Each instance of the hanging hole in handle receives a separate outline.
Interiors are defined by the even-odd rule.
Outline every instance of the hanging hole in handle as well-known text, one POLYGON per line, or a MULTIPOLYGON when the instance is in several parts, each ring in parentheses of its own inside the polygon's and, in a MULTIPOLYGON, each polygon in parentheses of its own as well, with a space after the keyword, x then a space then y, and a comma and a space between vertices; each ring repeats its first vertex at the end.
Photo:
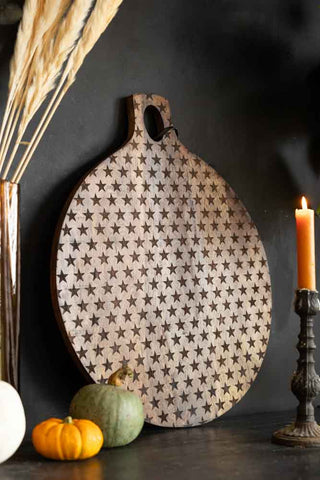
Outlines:
POLYGON ((159 133, 163 131, 164 129, 164 125, 161 114, 157 108, 151 105, 150 105, 145 109, 144 114, 144 123, 147 131, 149 135, 153 140, 158 141, 162 139, 160 138, 159 137, 159 133))

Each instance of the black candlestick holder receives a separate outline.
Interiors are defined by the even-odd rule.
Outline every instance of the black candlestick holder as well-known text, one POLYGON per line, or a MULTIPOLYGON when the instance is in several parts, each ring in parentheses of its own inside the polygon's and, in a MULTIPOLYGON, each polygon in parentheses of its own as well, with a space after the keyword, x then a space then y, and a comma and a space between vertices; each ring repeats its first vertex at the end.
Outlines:
POLYGON ((295 305, 295 311, 300 317, 300 329, 299 340, 297 346, 299 353, 299 357, 297 361, 297 369, 294 373, 291 382, 291 390, 299 401, 296 418, 295 422, 273 433, 272 440, 275 443, 291 446, 313 447, 320 446, 320 427, 315 420, 314 415, 313 399, 320 394, 320 379, 315 370, 314 351, 316 347, 314 339, 313 324, 313 318, 320 310, 320 304, 318 296, 318 292, 306 289, 296 290, 295 305))

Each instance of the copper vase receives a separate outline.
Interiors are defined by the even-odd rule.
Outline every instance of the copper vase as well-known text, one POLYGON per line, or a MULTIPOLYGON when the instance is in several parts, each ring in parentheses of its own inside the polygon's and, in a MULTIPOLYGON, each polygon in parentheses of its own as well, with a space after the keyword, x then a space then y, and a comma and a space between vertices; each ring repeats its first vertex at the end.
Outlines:
POLYGON ((8 382, 18 390, 18 366, 19 344, 20 308, 20 236, 19 213, 19 185, 4 180, 0 180, 0 305, 1 311, 0 334, 1 358, 1 380, 8 382))

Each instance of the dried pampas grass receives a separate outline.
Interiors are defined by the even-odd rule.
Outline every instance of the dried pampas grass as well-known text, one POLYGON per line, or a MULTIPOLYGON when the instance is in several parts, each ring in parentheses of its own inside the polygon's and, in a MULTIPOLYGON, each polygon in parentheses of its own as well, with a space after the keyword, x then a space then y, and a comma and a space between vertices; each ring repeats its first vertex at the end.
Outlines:
POLYGON ((13 56, 10 63, 9 94, 16 88, 18 82, 21 78, 21 74, 29 57, 28 53, 31 49, 31 44, 37 44, 39 28, 39 18, 42 13, 44 4, 44 0, 26 0, 24 5, 23 14, 18 30, 13 56))
POLYGON ((13 56, 10 63, 10 68, 8 92, 8 97, 6 106, 0 131, 0 171, 4 162, 1 160, 5 143, 6 143, 9 131, 9 127, 12 123, 14 116, 14 112, 12 108, 13 102, 16 96, 17 89, 21 88, 26 72, 27 59, 31 56, 27 54, 30 50, 30 46, 35 37, 34 32, 39 21, 39 16, 43 9, 43 4, 44 0, 26 0, 24 5, 23 14, 18 30, 13 56), (7 126, 6 134, 5 130, 7 126))
POLYGON ((82 64, 86 56, 91 50, 97 41, 115 16, 123 0, 97 0, 95 5, 85 25, 80 39, 70 55, 69 59, 54 95, 48 107, 39 124, 31 141, 22 158, 19 166, 13 176, 13 181, 19 182, 25 170, 49 123, 60 103, 64 95, 75 80, 76 75, 82 64))
POLYGON ((15 182, 19 182, 28 164, 52 117, 65 94, 75 80, 78 71, 87 55, 116 14, 123 0, 26 0, 22 19, 18 31, 14 53, 10 65, 10 73, 8 99, 0 132, 0 165, 1 177, 15 182), (51 99, 36 128, 29 143, 21 140, 32 118, 52 91, 51 99), (25 152, 20 159, 12 176, 8 177, 15 162, 19 145, 27 145, 25 152), (11 148, 11 155, 7 161, 7 155, 11 148), (12 147, 12 141, 15 136, 15 140, 12 147))
MULTIPOLYGON (((3 173, 4 178, 8 173, 23 135, 30 121, 45 99, 50 90, 48 87, 47 74, 54 62, 56 74, 58 76, 61 68, 56 68, 57 61, 50 63, 50 58, 57 59, 50 53, 52 43, 59 25, 70 3, 65 0, 60 0, 52 1, 46 0, 41 7, 42 17, 38 13, 38 19, 35 20, 34 30, 34 34, 31 38, 26 63, 23 70, 23 74, 19 72, 16 68, 10 74, 17 82, 24 83, 24 87, 18 90, 12 109, 10 117, 0 151, 0 157, 3 162, 7 153, 18 122, 19 124, 17 138, 9 160, 3 173)), ((52 80, 51 89, 55 87, 52 80)))
MULTIPOLYGON (((20 122, 18 135, 21 137, 30 121, 50 92, 56 85, 56 81, 60 74, 63 66, 78 39, 91 6, 92 0, 74 0, 68 12, 59 25, 55 22, 53 26, 56 32, 55 39, 51 35, 47 35, 43 47, 36 50, 34 59, 35 71, 31 71, 27 82, 28 88, 24 104, 24 111, 20 122)), ((58 5, 58 13, 60 13, 60 9, 58 5)))
POLYGON ((67 89, 74 82, 76 75, 82 64, 86 56, 91 50, 101 35, 108 26, 116 14, 122 1, 123 0, 97 0, 95 6, 84 28, 82 36, 72 53, 69 60, 67 81, 64 88, 67 89))

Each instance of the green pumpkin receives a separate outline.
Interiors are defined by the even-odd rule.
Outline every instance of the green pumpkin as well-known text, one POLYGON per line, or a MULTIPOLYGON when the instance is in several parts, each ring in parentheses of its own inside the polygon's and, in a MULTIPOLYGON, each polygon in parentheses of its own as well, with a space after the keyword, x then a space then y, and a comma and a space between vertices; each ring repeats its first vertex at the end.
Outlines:
POLYGON ((104 439, 104 447, 115 447, 127 445, 135 439, 140 433, 144 423, 143 405, 139 397, 133 393, 123 389, 121 380, 127 375, 132 375, 132 371, 126 366, 117 371, 110 377, 107 385, 103 384, 90 384, 80 389, 74 397, 70 406, 70 415, 74 418, 88 419, 99 425, 103 433, 104 439))

